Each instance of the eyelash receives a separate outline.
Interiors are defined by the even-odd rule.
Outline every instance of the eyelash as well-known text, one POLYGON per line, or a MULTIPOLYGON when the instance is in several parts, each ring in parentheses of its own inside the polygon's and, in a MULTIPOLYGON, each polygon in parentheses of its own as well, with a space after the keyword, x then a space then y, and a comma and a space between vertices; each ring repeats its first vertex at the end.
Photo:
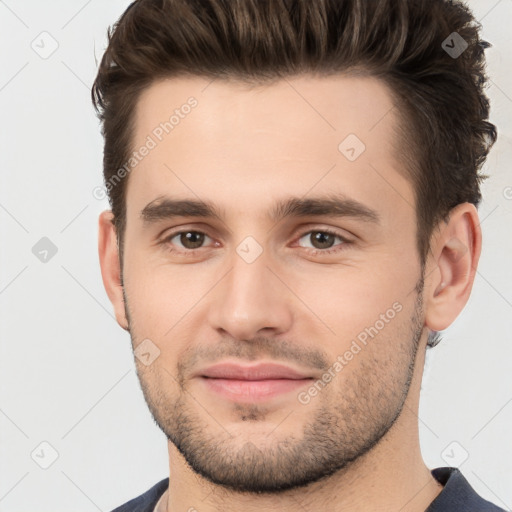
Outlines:
MULTIPOLYGON (((343 251, 347 249, 347 246, 352 244, 352 242, 335 231, 327 228, 321 229, 311 229, 302 233, 297 239, 298 240, 311 233, 317 232, 331 235, 343 242, 331 248, 325 249, 305 248, 309 253, 315 255, 320 254, 324 255, 343 251)), ((173 238, 184 233, 191 233, 203 234, 206 236, 210 236, 201 231, 189 229, 190 230, 182 230, 170 234, 161 241, 161 245, 168 245, 173 238)), ((196 249, 186 249, 181 251, 171 247, 167 250, 171 253, 180 253, 186 256, 193 256, 197 254, 195 253, 205 247, 201 247, 196 249)))

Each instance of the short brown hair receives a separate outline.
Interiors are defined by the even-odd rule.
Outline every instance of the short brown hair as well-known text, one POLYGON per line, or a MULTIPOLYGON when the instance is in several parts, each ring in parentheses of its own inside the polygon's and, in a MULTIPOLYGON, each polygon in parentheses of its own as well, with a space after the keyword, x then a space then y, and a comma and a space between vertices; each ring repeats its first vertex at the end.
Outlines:
MULTIPOLYGON (((463 2, 444 0, 135 0, 108 32, 108 47, 103 56, 92 90, 92 101, 101 121, 104 140, 104 177, 106 184, 130 158, 134 128, 134 112, 139 95, 157 79, 183 75, 238 79, 248 83, 264 83, 302 73, 332 74, 356 72, 379 78, 389 86, 400 118, 395 150, 404 167, 401 171, 413 184, 416 200, 417 246, 423 268, 429 248, 433 229, 458 203, 469 202, 478 206, 481 200, 480 183, 485 177, 479 171, 497 135, 495 126, 488 121, 489 102, 484 93, 486 83, 484 49, 491 45, 479 37, 480 26, 463 2), (446 48, 462 48, 467 48, 459 55, 450 54, 446 48)), ((126 179, 108 190, 121 256, 126 213, 126 179)))

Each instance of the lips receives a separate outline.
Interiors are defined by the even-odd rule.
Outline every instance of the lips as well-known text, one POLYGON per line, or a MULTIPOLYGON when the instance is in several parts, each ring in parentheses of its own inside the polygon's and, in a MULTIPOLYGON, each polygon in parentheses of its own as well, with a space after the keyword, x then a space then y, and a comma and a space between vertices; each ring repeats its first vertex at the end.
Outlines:
POLYGON ((231 401, 240 402, 261 402, 279 396, 297 392, 301 387, 309 385, 313 377, 290 367, 273 363, 261 363, 254 365, 243 365, 232 363, 220 363, 200 371, 197 375, 205 386, 208 391, 231 401))
POLYGON ((228 363, 223 363, 212 366, 201 372, 201 376, 209 378, 255 381, 267 380, 284 379, 298 380, 300 379, 313 378, 309 375, 307 375, 286 366, 272 363, 260 364, 252 366, 245 366, 228 363))

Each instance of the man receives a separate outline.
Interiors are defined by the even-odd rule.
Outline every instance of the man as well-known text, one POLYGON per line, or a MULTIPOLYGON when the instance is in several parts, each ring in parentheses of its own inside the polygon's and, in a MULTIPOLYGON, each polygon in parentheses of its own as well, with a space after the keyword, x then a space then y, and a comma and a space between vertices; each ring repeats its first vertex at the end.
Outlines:
POLYGON ((103 280, 119 324, 130 333, 138 375, 150 412, 168 439, 169 477, 115 511, 228 511, 235 510, 396 511, 501 510, 479 497, 456 468, 427 469, 420 452, 417 416, 425 353, 462 311, 470 295, 481 249, 479 171, 496 136, 485 94, 484 49, 474 17, 462 3, 446 1, 362 0, 139 0, 130 5, 111 33, 93 89, 93 100, 103 122, 105 182, 112 208, 100 216, 99 248, 103 280))

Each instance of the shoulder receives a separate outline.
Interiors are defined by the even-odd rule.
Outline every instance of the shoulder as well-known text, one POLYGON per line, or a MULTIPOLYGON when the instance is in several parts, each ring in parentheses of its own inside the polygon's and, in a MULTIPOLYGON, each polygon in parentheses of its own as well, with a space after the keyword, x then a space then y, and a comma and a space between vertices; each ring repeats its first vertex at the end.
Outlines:
POLYGON ((156 484, 148 490, 139 496, 114 509, 112 512, 153 512, 154 509, 159 499, 168 487, 169 482, 169 478, 167 477, 156 484))
POLYGON ((431 470, 432 474, 444 487, 440 494, 438 495, 425 512, 461 511, 482 512, 504 512, 504 509, 500 508, 478 495, 460 471, 460 470, 454 467, 442 467, 431 470))

